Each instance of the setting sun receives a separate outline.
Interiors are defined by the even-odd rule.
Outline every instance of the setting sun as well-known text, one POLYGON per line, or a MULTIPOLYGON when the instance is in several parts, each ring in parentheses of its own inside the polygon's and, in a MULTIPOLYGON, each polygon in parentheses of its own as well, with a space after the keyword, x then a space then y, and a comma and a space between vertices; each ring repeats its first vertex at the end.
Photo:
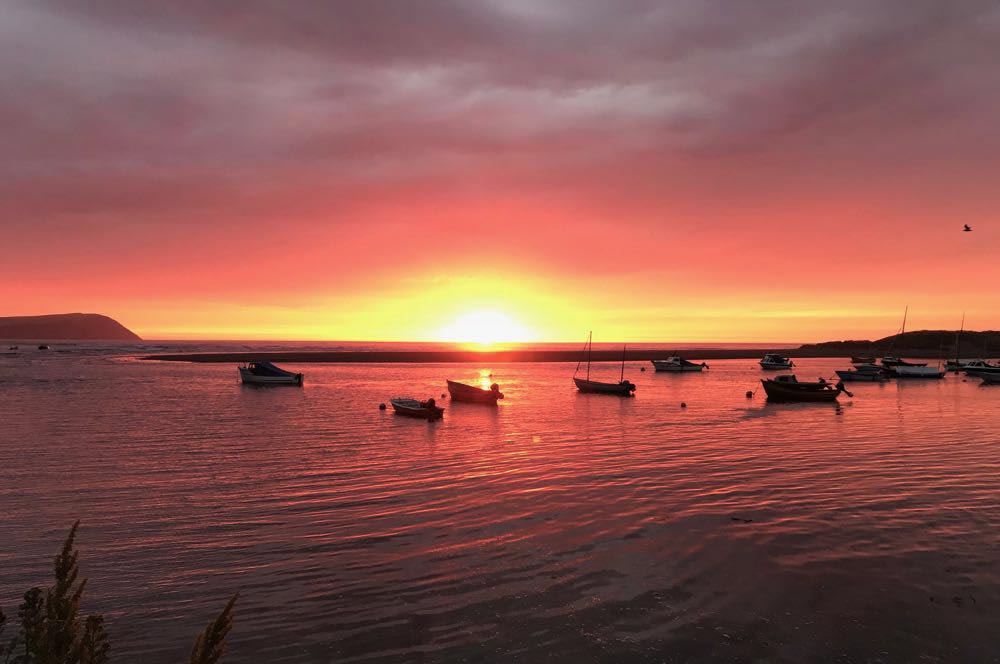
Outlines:
POLYGON ((492 311, 476 311, 461 315, 439 332, 439 339, 443 341, 477 343, 483 345, 489 345, 500 342, 525 342, 533 340, 534 336, 527 328, 503 313, 492 311))

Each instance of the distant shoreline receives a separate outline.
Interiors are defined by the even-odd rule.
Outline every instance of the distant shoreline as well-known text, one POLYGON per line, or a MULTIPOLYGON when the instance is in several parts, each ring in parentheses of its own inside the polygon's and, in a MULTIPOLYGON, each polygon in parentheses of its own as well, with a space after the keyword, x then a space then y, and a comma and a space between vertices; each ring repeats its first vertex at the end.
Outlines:
MULTIPOLYGON (((535 350, 517 349, 498 351, 296 351, 256 351, 158 354, 141 356, 141 360, 204 363, 231 363, 264 360, 275 362, 306 363, 487 363, 577 362, 588 358, 582 350, 535 350)), ((713 349, 684 349, 680 354, 691 360, 740 359, 760 359, 766 351, 749 349, 713 349)), ((838 350, 787 348, 771 349, 794 358, 823 357, 845 357, 844 353, 838 350)), ((647 361, 667 358, 674 354, 672 350, 654 349, 626 350, 625 361, 647 361)), ((594 350, 590 359, 595 362, 621 362, 622 351, 594 350)), ((938 353, 917 350, 912 352, 898 352, 902 357, 938 359, 938 353)))

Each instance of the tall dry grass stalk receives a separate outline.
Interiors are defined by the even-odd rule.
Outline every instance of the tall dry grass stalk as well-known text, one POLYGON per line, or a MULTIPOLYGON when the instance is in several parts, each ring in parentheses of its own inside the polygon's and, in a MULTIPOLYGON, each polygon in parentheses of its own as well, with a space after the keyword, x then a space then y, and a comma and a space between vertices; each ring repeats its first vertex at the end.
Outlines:
POLYGON ((191 652, 190 664, 216 664, 225 652, 226 646, 226 638, 233 625, 233 609, 239 594, 237 593, 229 601, 217 618, 208 625, 198 637, 191 652))
MULTIPOLYGON (((60 552, 54 559, 54 585, 43 590, 35 586, 26 592, 18 613, 20 628, 17 634, 5 643, 3 633, 7 623, 7 616, 0 609, 0 662, 7 664, 108 664, 110 647, 101 615, 80 616, 80 604, 87 580, 79 580, 78 553, 74 547, 75 539, 79 524, 78 520, 72 527, 60 552)), ((191 664, 216 664, 225 652, 227 635, 232 628, 234 609, 238 594, 232 597, 218 617, 207 626, 197 639, 190 660, 191 664)))

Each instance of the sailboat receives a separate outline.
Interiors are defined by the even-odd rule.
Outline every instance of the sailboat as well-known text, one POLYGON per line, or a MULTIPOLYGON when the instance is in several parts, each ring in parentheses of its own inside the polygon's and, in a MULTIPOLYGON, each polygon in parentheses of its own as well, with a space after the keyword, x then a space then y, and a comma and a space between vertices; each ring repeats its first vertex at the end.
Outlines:
POLYGON ((620 377, 619 383, 610 383, 590 380, 590 373, 592 350, 592 332, 591 332, 586 346, 587 354, 587 371, 585 380, 576 376, 582 362, 578 362, 573 379, 578 391, 585 393, 610 394, 622 396, 632 396, 636 388, 634 384, 624 379, 625 345, 623 349, 620 377))
MULTIPOLYGON (((961 335, 964 330, 964 321, 965 315, 963 314, 960 329, 956 334, 955 358, 953 362, 950 360, 946 362, 946 371, 963 371, 969 363, 963 363, 960 358, 960 347, 961 335)), ((974 359, 973 362, 977 362, 974 359)))
MULTIPOLYGON (((894 376, 898 375, 897 367, 926 367, 926 363, 914 363, 908 362, 898 357, 890 355, 882 356, 881 363, 884 371, 887 375, 894 376)), ((908 312, 908 305, 904 311, 904 316, 900 334, 896 339, 902 340, 905 335, 905 328, 908 312)), ((895 345, 895 339, 889 349, 890 353, 895 345)))

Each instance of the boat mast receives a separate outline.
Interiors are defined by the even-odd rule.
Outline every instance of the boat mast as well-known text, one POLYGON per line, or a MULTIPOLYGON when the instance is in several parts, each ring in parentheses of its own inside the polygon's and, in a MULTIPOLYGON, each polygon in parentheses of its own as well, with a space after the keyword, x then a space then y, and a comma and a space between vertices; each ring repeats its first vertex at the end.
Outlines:
POLYGON ((588 338, 588 353, 587 376, 587 380, 589 383, 590 375, 591 360, 592 350, 592 331, 590 331, 588 338))
POLYGON ((623 382, 624 368, 625 361, 626 355, 626 349, 627 345, 623 344, 623 350, 621 368, 620 379, 619 383, 623 382))
POLYGON ((904 310, 904 316, 902 324, 901 332, 893 341, 890 346, 890 352, 895 349, 897 339, 901 344, 903 341, 903 335, 905 335, 905 327, 907 318, 908 310, 908 306, 907 304, 904 310))
POLYGON ((963 312, 961 325, 959 331, 956 335, 956 351, 955 362, 956 366, 960 363, 960 337, 964 329, 964 323, 965 313, 963 312))

